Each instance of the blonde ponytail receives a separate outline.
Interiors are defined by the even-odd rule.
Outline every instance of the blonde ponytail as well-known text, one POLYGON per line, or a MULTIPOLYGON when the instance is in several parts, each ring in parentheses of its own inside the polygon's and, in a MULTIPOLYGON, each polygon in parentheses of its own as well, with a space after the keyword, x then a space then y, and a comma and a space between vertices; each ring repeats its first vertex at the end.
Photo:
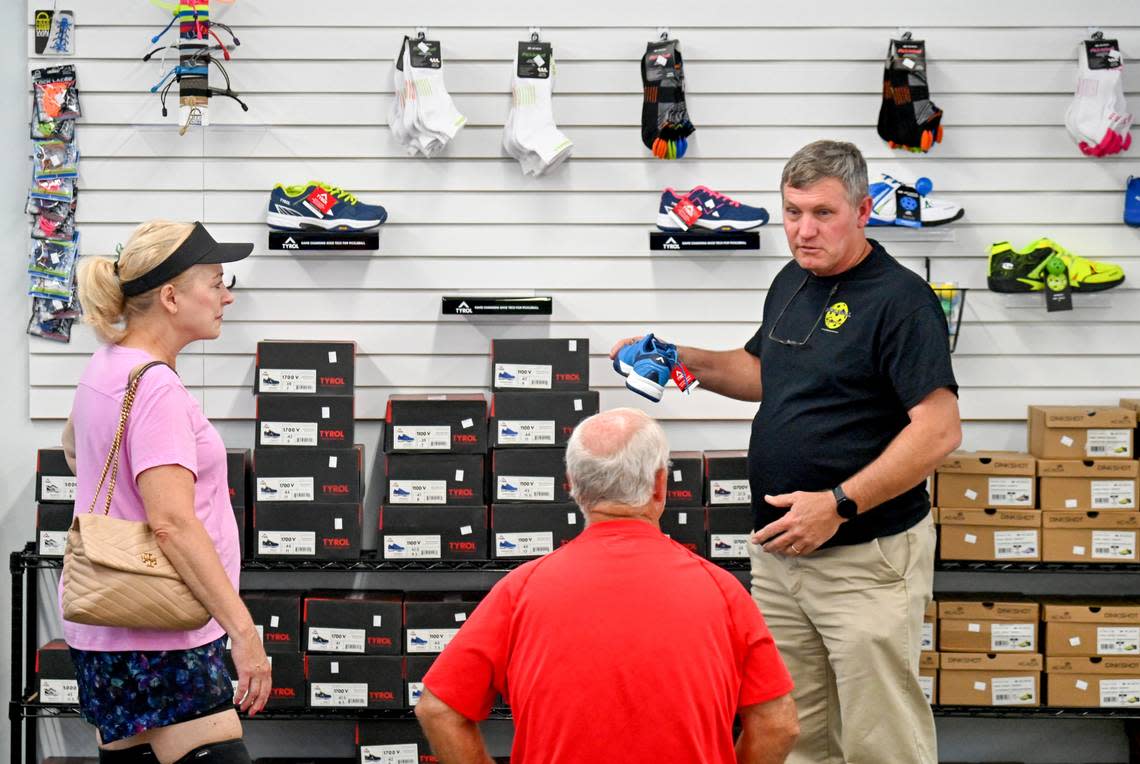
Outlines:
POLYGON ((154 304, 155 289, 134 297, 125 298, 120 283, 142 276, 167 259, 189 235, 193 229, 193 224, 163 220, 152 220, 138 226, 120 253, 117 263, 113 258, 90 256, 83 258, 78 275, 78 291, 86 322, 91 325, 101 340, 111 344, 119 343, 128 334, 131 317, 144 313, 154 304))

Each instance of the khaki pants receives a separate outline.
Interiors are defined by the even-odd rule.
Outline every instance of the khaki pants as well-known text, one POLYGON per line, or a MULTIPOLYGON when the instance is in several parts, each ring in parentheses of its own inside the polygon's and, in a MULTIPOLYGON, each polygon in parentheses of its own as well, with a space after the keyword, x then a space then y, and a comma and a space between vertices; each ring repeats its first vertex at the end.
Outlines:
POLYGON ((924 608, 931 601, 935 531, 930 516, 908 531, 862 544, 823 549, 803 558, 770 554, 750 543, 752 592, 795 683, 794 695, 802 733, 786 764, 938 764, 934 720, 917 679, 924 608))

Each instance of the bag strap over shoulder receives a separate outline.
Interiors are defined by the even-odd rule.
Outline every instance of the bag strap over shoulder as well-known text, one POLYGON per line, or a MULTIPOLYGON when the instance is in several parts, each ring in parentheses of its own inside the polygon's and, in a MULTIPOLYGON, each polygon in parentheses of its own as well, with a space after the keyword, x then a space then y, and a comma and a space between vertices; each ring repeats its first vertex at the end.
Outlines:
POLYGON ((119 455, 127 421, 135 399, 141 378, 146 371, 157 365, 170 366, 162 361, 151 361, 137 367, 131 371, 125 391, 116 432, 89 507, 88 514, 93 513, 101 489, 110 474, 104 505, 104 515, 108 515, 117 478, 119 463, 119 455))

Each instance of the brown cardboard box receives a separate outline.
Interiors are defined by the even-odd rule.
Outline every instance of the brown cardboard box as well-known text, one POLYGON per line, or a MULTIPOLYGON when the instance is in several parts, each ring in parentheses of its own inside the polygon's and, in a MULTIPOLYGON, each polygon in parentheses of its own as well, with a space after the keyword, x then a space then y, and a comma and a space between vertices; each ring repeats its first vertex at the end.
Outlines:
POLYGON ((1120 407, 1129 409, 1135 411, 1140 412, 1140 399, 1134 398, 1122 398, 1119 403, 1120 407))
POLYGON ((936 637, 937 633, 937 602, 931 601, 927 606, 924 613, 924 619, 922 631, 921 649, 924 653, 936 651, 937 647, 936 637))
POLYGON ((1048 459, 1133 458, 1134 432, 1137 422, 1137 412, 1130 409, 1117 407, 1039 406, 1029 406, 1028 449, 1035 457, 1048 459))
POLYGON ((1001 599, 951 598, 939 600, 939 649, 943 652, 992 653, 1013 652, 1036 653, 1039 649, 1038 637, 1039 607, 1037 602, 1009 595, 1001 595, 1001 599))
POLYGON ((1127 563, 1140 561, 1137 551, 1137 542, 1140 535, 1140 513, 1135 512, 1065 511, 1044 511, 1042 515, 1043 528, 1042 537, 1042 560, 1048 562, 1127 563))
POLYGON ((936 503, 941 508, 981 508, 990 507, 1032 509, 1036 507, 1034 477, 1036 473, 1035 459, 1027 454, 999 451, 981 451, 975 452, 957 451, 950 454, 936 470, 936 503))
POLYGON ((1083 460, 1038 460, 1039 490, 1039 501, 1042 509, 1116 510, 1138 510, 1137 496, 1140 491, 1140 462, 1132 460, 1107 459, 1083 460))
POLYGON ((1043 660, 1041 654, 953 653, 940 653, 939 702, 944 705, 995 706, 1037 706, 1041 705, 1040 690, 1040 674, 1043 667, 1043 660))
POLYGON ((940 509, 940 557, 944 560, 1040 561, 1042 514, 1037 510, 986 509, 940 509))
POLYGON ((1045 624, 1045 653, 1047 657, 1082 656, 1140 656, 1140 600, 1118 599, 1097 601, 1082 599, 1055 599, 1043 603, 1043 620, 1045 624))
POLYGON ((1140 656, 1126 657, 1056 657, 1047 659, 1047 685, 1049 705, 1063 707, 1121 708, 1140 709, 1140 656))
POLYGON ((938 678, 939 656, 938 652, 923 651, 920 656, 919 683, 929 703, 933 704, 938 696, 938 678))

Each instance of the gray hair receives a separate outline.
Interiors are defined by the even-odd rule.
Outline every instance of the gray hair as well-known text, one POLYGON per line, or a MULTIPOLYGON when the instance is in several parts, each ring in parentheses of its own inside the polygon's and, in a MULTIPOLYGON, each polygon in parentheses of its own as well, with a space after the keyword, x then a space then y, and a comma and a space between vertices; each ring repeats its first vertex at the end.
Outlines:
POLYGON ((571 486, 571 496, 585 512, 601 503, 608 502, 635 507, 647 504, 651 500, 656 474, 667 466, 669 449, 665 433, 659 424, 643 412, 623 407, 586 418, 576 427, 569 440, 566 453, 567 476, 571 486))
POLYGON ((828 140, 819 140, 804 146, 791 157, 784 167, 781 179, 781 194, 785 187, 804 189, 820 181, 830 178, 838 179, 845 187, 850 204, 857 207, 868 194, 868 173, 865 158, 853 143, 828 140))

